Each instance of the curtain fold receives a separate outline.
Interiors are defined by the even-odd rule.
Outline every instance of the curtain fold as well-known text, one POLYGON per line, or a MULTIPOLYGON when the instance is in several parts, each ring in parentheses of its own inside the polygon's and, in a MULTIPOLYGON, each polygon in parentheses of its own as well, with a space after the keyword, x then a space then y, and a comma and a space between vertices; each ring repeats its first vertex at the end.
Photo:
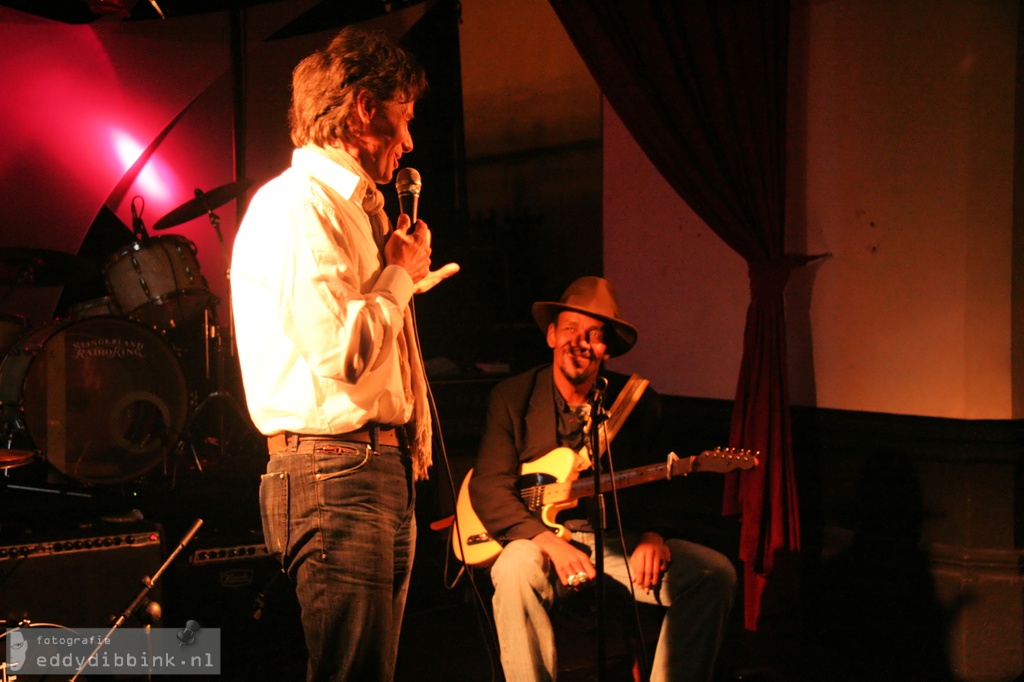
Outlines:
POLYGON ((799 515, 792 455, 786 365, 784 291, 791 269, 808 261, 808 257, 788 255, 784 250, 786 143, 786 96, 789 14, 789 0, 586 0, 549 0, 566 30, 608 101, 642 149, 670 185, 723 241, 747 261, 751 288, 729 445, 759 451, 760 466, 750 471, 728 476, 722 512, 741 516, 740 555, 745 571, 745 626, 755 630, 762 592, 777 551, 799 551, 799 515))

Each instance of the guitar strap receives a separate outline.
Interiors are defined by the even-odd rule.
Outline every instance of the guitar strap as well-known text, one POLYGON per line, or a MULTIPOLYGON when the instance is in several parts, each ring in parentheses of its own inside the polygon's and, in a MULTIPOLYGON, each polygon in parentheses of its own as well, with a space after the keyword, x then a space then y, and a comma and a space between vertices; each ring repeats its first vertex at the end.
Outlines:
MULTIPOLYGON (((608 419, 599 426, 599 433, 600 455, 607 451, 608 446, 632 411, 650 382, 634 373, 629 378, 610 409, 608 419)), ((584 445, 577 454, 576 469, 580 471, 590 468, 593 464, 588 450, 584 445)))

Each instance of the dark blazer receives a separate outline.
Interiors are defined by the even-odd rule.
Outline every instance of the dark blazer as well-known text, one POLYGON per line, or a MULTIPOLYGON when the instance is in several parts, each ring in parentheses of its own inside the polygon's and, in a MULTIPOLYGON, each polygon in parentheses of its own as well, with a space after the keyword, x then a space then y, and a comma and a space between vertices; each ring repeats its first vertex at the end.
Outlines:
MULTIPOLYGON (((544 365, 503 381, 492 390, 483 434, 469 488, 473 508, 490 534, 501 542, 531 538, 548 529, 543 522, 531 515, 520 499, 516 486, 522 464, 536 459, 558 447, 552 365, 544 365)), ((652 388, 648 388, 612 443, 616 471, 655 461, 667 454, 653 451, 659 438, 660 400, 652 388)), ((624 375, 601 371, 610 382, 603 404, 609 408, 628 379, 624 375)), ((642 524, 649 507, 641 502, 631 507, 630 520, 642 524)), ((635 526, 624 518, 624 525, 641 530, 657 530, 658 524, 635 526)))

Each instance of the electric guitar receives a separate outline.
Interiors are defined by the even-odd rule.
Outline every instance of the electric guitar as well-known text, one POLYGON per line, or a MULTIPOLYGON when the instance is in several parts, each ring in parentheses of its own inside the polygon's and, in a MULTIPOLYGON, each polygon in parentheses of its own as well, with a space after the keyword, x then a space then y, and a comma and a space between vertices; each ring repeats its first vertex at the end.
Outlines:
MULTIPOLYGON (((522 465, 517 486, 521 498, 528 509, 561 538, 567 539, 572 533, 554 520, 561 510, 575 507, 579 498, 594 495, 595 483, 592 476, 579 479, 578 454, 570 448, 560 447, 535 460, 522 465)), ((695 472, 726 473, 754 468, 758 463, 757 457, 748 450, 715 448, 683 459, 670 452, 666 462, 601 475, 601 490, 611 489, 613 483, 619 489, 695 472)), ((456 505, 452 544, 456 557, 470 567, 484 567, 490 565, 502 551, 502 545, 491 537, 477 515, 470 500, 469 489, 472 473, 471 469, 463 481, 456 505)))

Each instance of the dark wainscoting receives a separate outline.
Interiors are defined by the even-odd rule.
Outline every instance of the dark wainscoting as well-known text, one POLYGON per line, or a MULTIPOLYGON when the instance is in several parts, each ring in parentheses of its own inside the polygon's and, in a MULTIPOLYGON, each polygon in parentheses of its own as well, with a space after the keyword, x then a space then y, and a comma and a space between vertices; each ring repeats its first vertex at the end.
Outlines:
MULTIPOLYGON (((1024 420, 961 420, 814 408, 792 407, 793 444, 800 502, 803 546, 800 556, 779 565, 795 565, 796 581, 784 577, 766 592, 759 632, 771 666, 783 679, 830 679, 1011 681, 1024 674, 1024 420)), ((727 442, 732 401, 666 397, 670 421, 684 455, 727 442)), ((721 482, 690 476, 683 505, 687 523, 704 540, 735 557, 736 522, 720 518, 721 482)))

